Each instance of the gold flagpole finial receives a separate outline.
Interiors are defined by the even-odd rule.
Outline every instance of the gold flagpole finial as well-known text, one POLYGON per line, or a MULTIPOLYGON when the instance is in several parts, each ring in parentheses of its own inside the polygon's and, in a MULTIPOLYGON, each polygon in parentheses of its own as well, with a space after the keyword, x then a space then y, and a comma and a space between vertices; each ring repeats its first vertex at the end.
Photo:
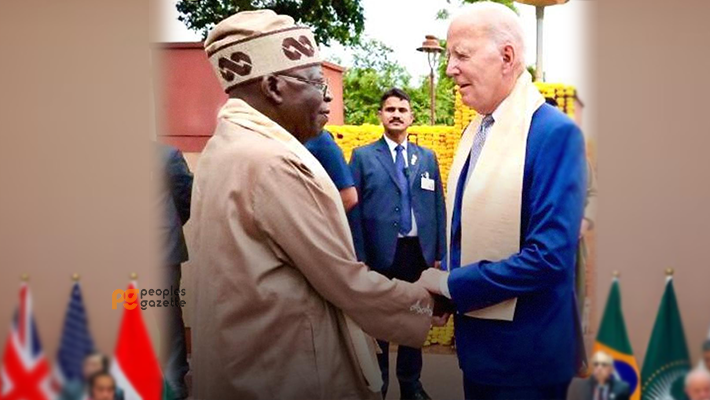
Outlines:
POLYGON ((670 277, 674 275, 674 269, 672 268, 667 268, 665 272, 666 276, 670 277))
POLYGON ((74 273, 73 275, 72 273, 72 279, 74 282, 78 282, 80 278, 80 275, 78 273, 74 273))
POLYGON ((29 275, 25 273, 21 275, 21 281, 24 282, 28 282, 29 280, 29 275))
POLYGON ((613 277, 615 278, 619 278, 620 276, 620 272, 618 270, 614 270, 616 271, 613 271, 613 277))
POLYGON ((137 280, 137 273, 133 272, 130 275, 130 279, 133 280, 137 280))

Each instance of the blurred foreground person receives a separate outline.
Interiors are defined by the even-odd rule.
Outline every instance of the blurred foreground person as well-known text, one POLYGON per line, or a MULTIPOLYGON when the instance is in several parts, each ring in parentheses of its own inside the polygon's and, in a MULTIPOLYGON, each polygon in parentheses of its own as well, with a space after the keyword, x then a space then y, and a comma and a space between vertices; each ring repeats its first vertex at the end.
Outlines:
POLYGON ((266 10, 241 12, 222 21, 208 35, 204 48, 229 99, 219 112, 216 130, 201 155, 194 183, 191 215, 194 225, 194 241, 191 248, 194 263, 193 378, 195 399, 377 399, 382 382, 375 354, 376 343, 369 335, 416 347, 423 345, 432 321, 433 299, 425 289, 413 284, 385 278, 357 262, 343 204, 337 189, 320 164, 302 144, 318 134, 328 116, 329 91, 323 77, 317 45, 310 29, 295 26, 292 18, 266 10))

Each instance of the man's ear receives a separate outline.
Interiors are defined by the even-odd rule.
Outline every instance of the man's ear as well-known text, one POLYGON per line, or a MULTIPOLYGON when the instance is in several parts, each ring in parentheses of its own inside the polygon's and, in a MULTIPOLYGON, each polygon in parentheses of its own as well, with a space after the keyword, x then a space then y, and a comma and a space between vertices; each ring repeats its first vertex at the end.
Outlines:
POLYGON ((270 101, 278 105, 282 104, 283 100, 284 80, 275 75, 271 74, 272 75, 267 75, 261 78, 260 84, 260 88, 264 96, 270 101))
POLYGON ((505 71, 512 71, 515 67, 516 62, 517 58, 517 55, 513 46, 508 44, 503 47, 501 54, 504 67, 503 67, 505 71))

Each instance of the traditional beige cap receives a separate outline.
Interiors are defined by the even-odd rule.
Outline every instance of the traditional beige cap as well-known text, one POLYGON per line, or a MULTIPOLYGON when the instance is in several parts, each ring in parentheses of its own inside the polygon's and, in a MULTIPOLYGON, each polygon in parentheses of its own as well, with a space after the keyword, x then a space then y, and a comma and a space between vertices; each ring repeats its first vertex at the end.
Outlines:
POLYGON ((223 88, 227 92, 236 86, 265 75, 288 71, 292 69, 320 64, 321 60, 313 34, 309 28, 296 26, 291 16, 277 15, 273 10, 241 11, 225 19, 215 26, 209 34, 204 44, 207 55, 223 88))

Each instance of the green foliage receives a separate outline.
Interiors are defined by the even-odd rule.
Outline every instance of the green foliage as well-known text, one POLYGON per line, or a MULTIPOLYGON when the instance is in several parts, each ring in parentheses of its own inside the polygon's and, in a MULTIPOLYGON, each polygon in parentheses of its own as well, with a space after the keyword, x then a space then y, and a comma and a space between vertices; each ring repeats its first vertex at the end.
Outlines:
POLYGON ((205 39, 208 32, 217 23, 236 12, 261 9, 271 9, 279 14, 291 15, 297 22, 308 25, 313 29, 317 41, 321 44, 328 45, 332 39, 345 45, 357 44, 364 29, 364 23, 363 10, 359 0, 312 0, 306 1, 284 0, 179 0, 176 7, 180 14, 178 19, 190 29, 202 34, 205 39))
MULTIPOLYGON (((468 3, 468 4, 475 3, 483 1, 489 1, 505 5, 506 6, 511 9, 517 13, 517 9, 514 4, 514 0, 459 0, 459 6, 468 3)), ((442 9, 437 12, 436 17, 437 20, 445 20, 449 18, 451 13, 448 9, 442 9)), ((451 4, 451 1, 447 0, 447 3, 451 4)))
MULTIPOLYGON (((364 40, 360 45, 353 48, 353 67, 347 70, 344 76, 344 93, 345 123, 355 125, 366 123, 378 124, 380 122, 377 115, 380 99, 383 93, 393 87, 398 87, 408 93, 411 98, 411 104, 415 119, 415 124, 422 125, 428 125, 430 121, 429 112, 430 106, 429 83, 429 76, 424 77, 419 84, 412 84, 412 78, 406 70, 389 57, 393 50, 381 42, 374 40, 364 40)), ((438 69, 436 92, 436 124, 453 125, 454 95, 454 84, 445 74, 446 67, 443 57, 438 69)))
POLYGON ((505 5, 517 13, 517 10, 514 4, 514 0, 462 0, 462 2, 467 3, 475 3, 483 1, 489 1, 505 5))
POLYGON ((531 75, 533 79, 533 81, 536 81, 536 66, 534 65, 530 65, 526 67, 527 70, 531 75))

